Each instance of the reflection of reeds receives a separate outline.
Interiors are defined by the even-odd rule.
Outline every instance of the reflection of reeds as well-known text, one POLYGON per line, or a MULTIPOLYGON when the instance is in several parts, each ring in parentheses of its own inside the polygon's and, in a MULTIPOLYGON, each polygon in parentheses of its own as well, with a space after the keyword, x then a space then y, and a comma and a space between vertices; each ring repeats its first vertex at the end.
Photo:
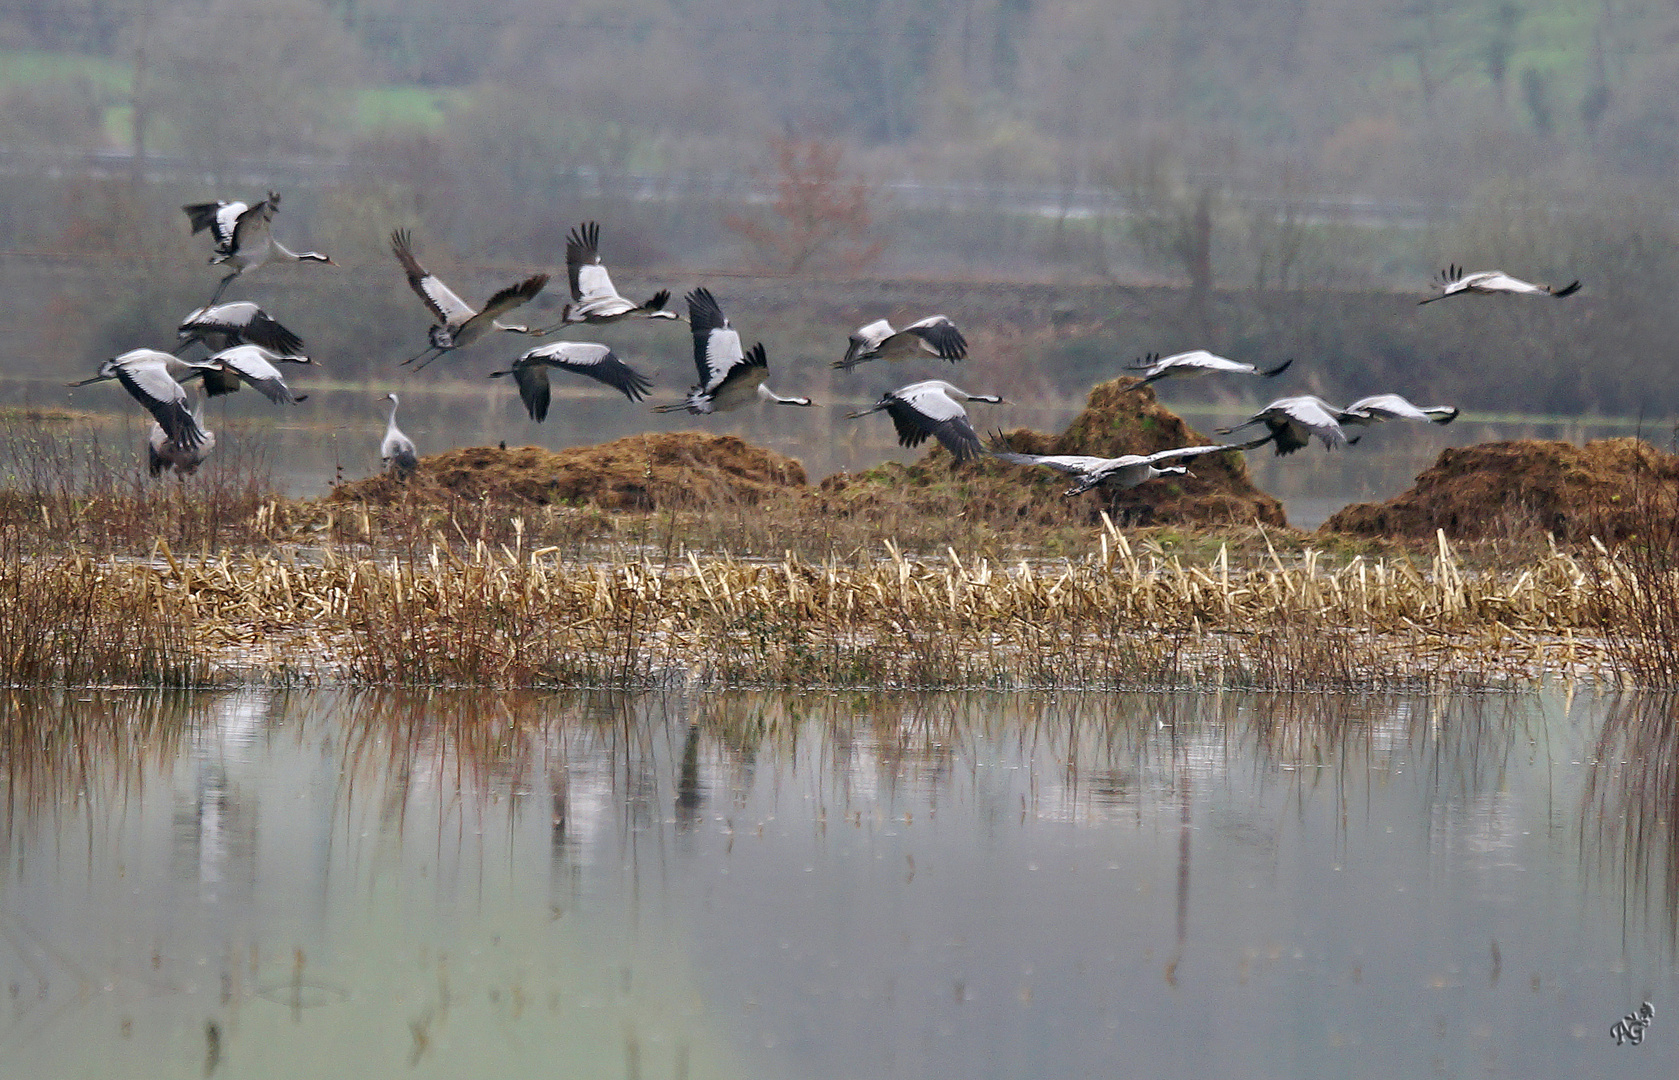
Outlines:
POLYGON ((95 699, 80 698, 61 692, 33 690, 24 692, 6 691, 0 701, 0 780, 4 785, 4 812, 0 814, 9 830, 38 815, 59 813, 79 802, 114 808, 122 806, 129 786, 141 782, 146 770, 175 759, 205 699, 178 692, 139 691, 102 693, 95 699))
POLYGON ((1671 948, 1679 949, 1679 719, 1679 701, 1670 692, 1649 696, 1632 696, 1616 702, 1608 712, 1594 748, 1582 811, 1582 841, 1601 860, 1620 869, 1626 880, 1628 895, 1660 899, 1662 919, 1671 948))

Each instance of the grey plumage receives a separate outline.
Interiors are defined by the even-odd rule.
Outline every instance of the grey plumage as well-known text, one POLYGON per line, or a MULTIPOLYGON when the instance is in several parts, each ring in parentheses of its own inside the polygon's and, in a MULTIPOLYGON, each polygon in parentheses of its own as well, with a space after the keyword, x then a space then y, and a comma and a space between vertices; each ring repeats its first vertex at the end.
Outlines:
POLYGON ((959 463, 979 455, 984 450, 961 402, 978 401, 996 404, 1005 403, 1000 396, 970 393, 942 380, 926 380, 887 392, 871 408, 846 414, 849 420, 884 410, 892 418, 901 446, 914 448, 930 437, 937 438, 959 463))
POLYGON ((669 290, 660 290, 642 304, 632 303, 618 293, 599 254, 599 224, 591 221, 574 227, 567 236, 566 261, 571 300, 562 311, 561 326, 582 323, 598 324, 614 322, 632 316, 677 320, 680 316, 666 309, 670 296, 669 290))
POLYGON ((104 361, 93 377, 69 384, 72 388, 110 380, 116 381, 148 411, 173 445, 183 450, 195 449, 205 442, 207 435, 188 405, 187 393, 180 381, 202 374, 205 369, 217 367, 207 361, 185 361, 171 354, 151 349, 136 349, 104 361))
POLYGON ((618 390, 632 401, 641 400, 652 384, 650 379, 623 362, 606 345, 586 342, 557 342, 526 351, 508 370, 491 372, 490 377, 513 376, 524 404, 533 420, 543 422, 547 416, 551 395, 548 368, 558 368, 592 378, 618 390))
POLYGON ((1123 455, 1113 458, 1078 455, 1039 455, 1014 452, 1000 433, 995 435, 986 453, 1000 460, 1015 464, 1043 466, 1077 477, 1077 483, 1063 494, 1073 497, 1100 485, 1129 489, 1161 476, 1187 474, 1187 466, 1175 463, 1209 454, 1244 449, 1241 445, 1220 444, 1184 447, 1160 451, 1150 455, 1123 455))
POLYGON ((381 444, 380 454, 383 465, 400 479, 407 479, 418 467, 417 449, 413 441, 398 428, 395 420, 399 399, 395 393, 388 393, 385 397, 390 403, 387 429, 381 444))
POLYGON ((811 406, 814 402, 804 397, 781 397, 763 385, 768 373, 766 352, 762 344, 757 342, 750 350, 743 350, 738 332, 734 330, 712 294, 702 286, 686 295, 698 381, 682 402, 655 406, 654 411, 664 413, 683 411, 699 415, 736 409, 757 400, 786 405, 811 406))
POLYGON ((1311 438, 1315 435, 1327 450, 1353 443, 1345 434, 1337 417, 1339 411, 1315 396, 1303 395, 1276 400, 1237 426, 1216 429, 1218 434, 1229 434, 1251 425, 1264 425, 1269 433, 1265 437, 1239 445, 1239 449, 1248 450, 1274 441, 1277 456, 1288 455, 1309 445, 1311 438))
POLYGON ((471 307, 438 278, 423 267, 413 254, 411 234, 399 228, 391 233, 392 251, 404 269, 411 288, 438 322, 428 331, 430 347, 401 363, 406 364, 422 361, 415 370, 421 370, 442 353, 468 345, 493 329, 523 331, 528 329, 499 323, 499 317, 534 298, 550 280, 547 274, 532 275, 493 294, 479 310, 471 307))
POLYGON ((859 364, 879 359, 900 360, 917 356, 931 356, 954 363, 967 356, 967 341, 947 316, 936 315, 915 322, 896 332, 885 318, 866 325, 850 335, 844 358, 831 364, 835 368, 849 371, 859 364))
POLYGON ((1500 270, 1466 273, 1462 267, 1452 265, 1437 276, 1436 283, 1442 294, 1419 301, 1419 305, 1433 302, 1457 295, 1482 294, 1538 295, 1562 298, 1572 295, 1581 288, 1579 279, 1558 290, 1548 285, 1530 283, 1513 277, 1500 270))

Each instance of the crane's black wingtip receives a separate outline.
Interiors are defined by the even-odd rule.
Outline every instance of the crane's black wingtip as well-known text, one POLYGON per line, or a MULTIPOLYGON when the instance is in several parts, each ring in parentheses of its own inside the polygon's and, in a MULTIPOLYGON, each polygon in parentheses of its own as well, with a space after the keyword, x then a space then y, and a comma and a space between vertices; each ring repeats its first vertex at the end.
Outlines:
POLYGON ((1553 295, 1558 298, 1562 298, 1572 295, 1580 290, 1581 284, 1580 280, 1576 280, 1567 286, 1554 292, 1553 295))

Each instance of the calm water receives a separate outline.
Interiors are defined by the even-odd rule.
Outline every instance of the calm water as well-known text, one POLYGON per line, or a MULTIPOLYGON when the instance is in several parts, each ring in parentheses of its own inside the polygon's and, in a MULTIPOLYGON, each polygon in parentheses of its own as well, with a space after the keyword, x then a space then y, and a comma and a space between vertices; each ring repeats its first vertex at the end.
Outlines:
POLYGON ((10 695, 1 727, 0 1077, 463 1077, 995 1078, 1180 1075, 1241 1077, 1678 1075, 1679 731, 1666 704, 1552 696, 1471 698, 905 695, 521 696, 244 692, 212 695, 10 695), (1655 1013, 1642 1046, 1615 1045, 1610 1026, 1649 1000, 1655 1013))

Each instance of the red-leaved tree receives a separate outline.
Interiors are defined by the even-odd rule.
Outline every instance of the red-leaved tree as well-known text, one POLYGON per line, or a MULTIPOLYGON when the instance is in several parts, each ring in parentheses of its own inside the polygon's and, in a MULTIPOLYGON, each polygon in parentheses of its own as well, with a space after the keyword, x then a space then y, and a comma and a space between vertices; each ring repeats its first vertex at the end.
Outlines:
POLYGON ((852 273, 878 260, 885 243, 868 235, 872 225, 871 203, 876 193, 868 181, 847 176, 842 166, 843 148, 835 141, 786 135, 769 139, 774 197, 763 216, 752 218, 732 214, 725 217, 724 224, 758 249, 764 259, 790 274, 798 274, 816 263, 827 263, 852 273))

